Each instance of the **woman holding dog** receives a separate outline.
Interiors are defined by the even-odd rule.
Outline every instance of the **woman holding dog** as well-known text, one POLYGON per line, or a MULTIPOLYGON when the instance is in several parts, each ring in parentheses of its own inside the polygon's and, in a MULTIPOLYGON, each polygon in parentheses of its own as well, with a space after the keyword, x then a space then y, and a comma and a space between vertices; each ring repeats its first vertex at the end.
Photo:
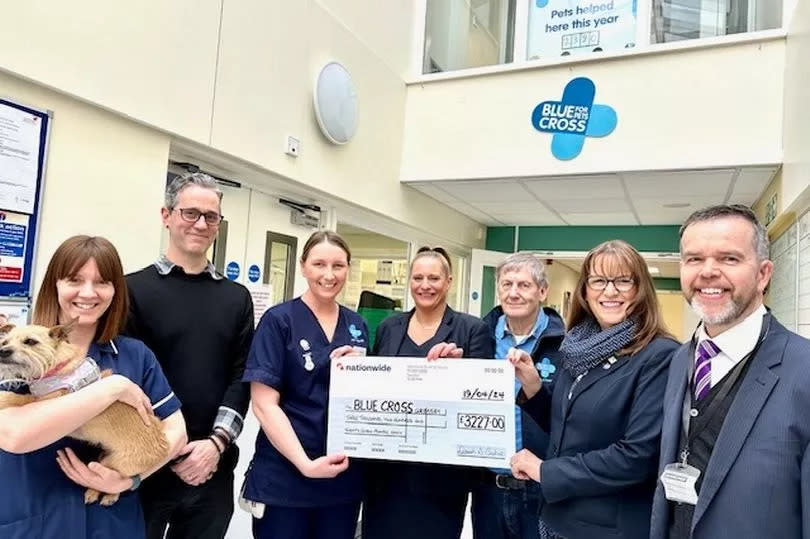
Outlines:
POLYGON ((362 493, 361 469, 343 454, 326 455, 326 417, 331 360, 349 354, 365 354, 368 338, 367 324, 358 314, 338 304, 336 300, 346 281, 350 260, 350 249, 340 236, 330 231, 320 231, 313 234, 304 245, 299 267, 309 287, 300 297, 273 307, 264 314, 256 331, 245 369, 244 380, 250 382, 253 409, 262 427, 256 440, 256 451, 245 481, 243 497, 252 502, 253 534, 256 539, 350 539, 354 537, 362 493))
MULTIPOLYGON (((0 535, 3 539, 44 538, 77 539, 94 538, 140 539, 145 536, 143 517, 138 498, 134 492, 141 479, 156 470, 150 470, 140 476, 126 477, 96 462, 86 463, 76 454, 87 448, 65 438, 117 401, 133 406, 148 425, 153 412, 162 422, 169 447, 167 460, 185 444, 185 427, 178 400, 173 394, 152 352, 139 341, 118 335, 128 311, 128 294, 118 253, 110 242, 101 237, 73 236, 61 244, 50 261, 36 301, 33 323, 48 327, 60 326, 47 334, 52 339, 66 338, 81 354, 94 360, 100 370, 111 370, 113 374, 83 386, 88 378, 58 379, 51 377, 39 382, 53 382, 72 391, 63 396, 0 409, 0 476, 6 486, 0 490, 0 535), (85 489, 121 495, 116 503, 108 507, 96 503, 85 505, 85 489)), ((46 363, 45 348, 58 345, 57 341, 40 343, 32 338, 10 343, 0 340, 3 346, 37 347, 28 353, 46 363)), ((28 393, 28 386, 14 388, 17 394, 28 393)))

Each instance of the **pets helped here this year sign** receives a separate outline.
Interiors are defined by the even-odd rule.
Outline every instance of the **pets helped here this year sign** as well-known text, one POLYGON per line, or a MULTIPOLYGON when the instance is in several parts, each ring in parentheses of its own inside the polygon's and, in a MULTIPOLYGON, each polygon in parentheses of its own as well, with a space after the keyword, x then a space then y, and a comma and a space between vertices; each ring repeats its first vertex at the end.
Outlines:
POLYGON ((637 0, 536 0, 530 4, 528 43, 528 58, 533 59, 554 57, 624 49, 634 47, 635 43, 637 0))

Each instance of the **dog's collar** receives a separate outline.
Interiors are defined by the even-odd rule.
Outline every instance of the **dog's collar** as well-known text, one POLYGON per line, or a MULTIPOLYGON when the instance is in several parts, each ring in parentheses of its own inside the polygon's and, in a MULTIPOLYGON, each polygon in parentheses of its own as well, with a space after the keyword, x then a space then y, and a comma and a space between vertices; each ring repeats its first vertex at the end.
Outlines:
POLYGON ((35 381, 29 384, 29 390, 32 395, 36 397, 41 397, 60 390, 68 390, 68 392, 75 392, 92 383, 98 381, 101 377, 100 370, 93 358, 87 357, 77 368, 70 373, 59 376, 48 376, 35 381))
POLYGON ((69 358, 64 361, 57 364, 49 370, 42 375, 42 379, 53 377, 55 373, 59 371, 72 361, 73 361, 73 358, 69 358))

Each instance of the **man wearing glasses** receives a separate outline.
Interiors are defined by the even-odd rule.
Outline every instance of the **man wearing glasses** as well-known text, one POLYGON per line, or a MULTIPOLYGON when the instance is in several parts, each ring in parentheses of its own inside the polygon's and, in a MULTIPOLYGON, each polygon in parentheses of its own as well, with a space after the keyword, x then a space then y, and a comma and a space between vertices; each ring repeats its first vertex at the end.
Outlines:
POLYGON ((153 350, 170 384, 182 403, 190 441, 175 462, 143 482, 140 491, 149 539, 162 539, 168 525, 170 539, 220 539, 224 537, 233 511, 233 471, 238 458, 238 449, 233 442, 240 433, 249 400, 249 389, 241 380, 253 332, 253 307, 251 298, 245 287, 222 277, 207 258, 207 253, 215 239, 222 216, 220 212, 221 193, 214 179, 204 173, 188 173, 174 179, 165 190, 165 205, 161 210, 163 225, 168 229, 169 241, 167 252, 153 264, 128 276, 131 310, 127 327, 127 334, 142 340, 153 350))

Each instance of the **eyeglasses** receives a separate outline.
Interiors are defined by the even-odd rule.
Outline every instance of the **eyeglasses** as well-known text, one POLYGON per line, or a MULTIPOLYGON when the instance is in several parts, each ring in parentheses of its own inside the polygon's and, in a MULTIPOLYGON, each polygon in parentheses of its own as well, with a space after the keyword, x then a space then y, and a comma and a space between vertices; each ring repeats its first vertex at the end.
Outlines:
POLYGON ((202 215, 207 226, 216 226, 221 222, 224 216, 215 212, 203 212, 195 208, 174 208, 179 212, 183 220, 190 223, 196 223, 202 215))
POLYGON ((617 291, 622 292, 629 292, 635 285, 635 278, 628 276, 622 276, 611 279, 601 276, 591 276, 587 278, 587 283, 588 287, 596 291, 601 291, 607 288, 608 284, 612 283, 617 291))

